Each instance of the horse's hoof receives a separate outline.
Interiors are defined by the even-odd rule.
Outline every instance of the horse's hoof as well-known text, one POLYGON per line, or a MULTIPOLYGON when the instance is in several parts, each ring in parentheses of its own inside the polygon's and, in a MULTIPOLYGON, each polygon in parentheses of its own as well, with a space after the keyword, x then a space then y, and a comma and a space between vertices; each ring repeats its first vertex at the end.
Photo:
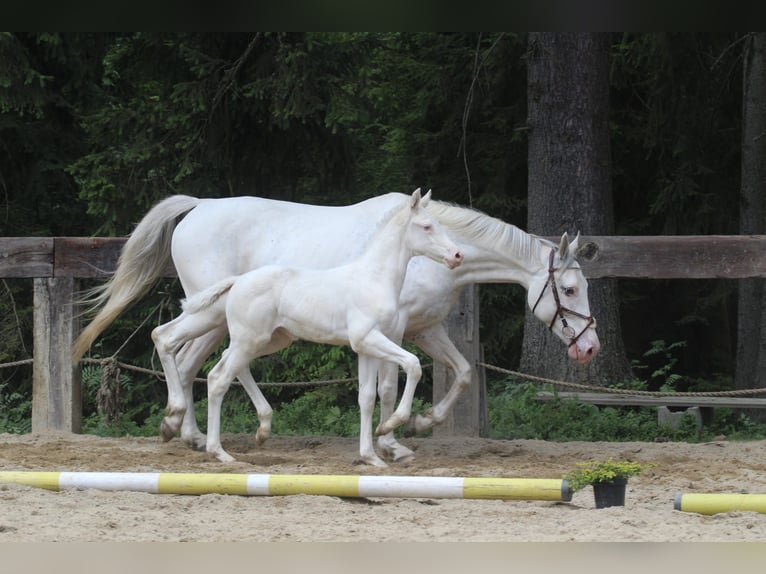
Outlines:
POLYGON ((163 442, 168 442, 176 436, 176 430, 174 430, 170 424, 166 419, 163 419, 160 426, 160 434, 163 442))
POLYGON ((262 445, 265 442, 270 438, 270 432, 263 432, 259 429, 256 433, 255 439, 258 446, 262 445))
POLYGON ((184 440, 184 442, 187 446, 193 450, 202 452, 206 451, 206 435, 199 435, 184 440))
POLYGON ((409 420, 406 426, 403 431, 403 437, 410 438, 416 435, 417 433, 416 417, 414 416, 409 419, 409 420))

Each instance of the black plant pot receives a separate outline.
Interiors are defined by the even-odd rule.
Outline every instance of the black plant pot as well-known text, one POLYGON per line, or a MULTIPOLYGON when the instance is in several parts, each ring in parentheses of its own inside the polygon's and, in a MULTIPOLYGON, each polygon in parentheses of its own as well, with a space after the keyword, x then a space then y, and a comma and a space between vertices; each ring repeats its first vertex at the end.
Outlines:
POLYGON ((604 508, 614 506, 625 506, 625 496, 627 480, 618 478, 608 482, 594 483, 593 488, 596 508, 604 508))

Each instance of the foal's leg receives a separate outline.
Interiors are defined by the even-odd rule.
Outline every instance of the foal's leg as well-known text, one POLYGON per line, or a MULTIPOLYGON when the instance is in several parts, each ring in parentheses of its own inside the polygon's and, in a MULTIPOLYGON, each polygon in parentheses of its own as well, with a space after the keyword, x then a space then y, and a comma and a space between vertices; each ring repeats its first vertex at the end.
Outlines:
POLYGON ((412 401, 417 383, 421 379, 422 371, 418 358, 414 355, 393 342, 380 331, 372 330, 360 341, 355 342, 352 346, 358 354, 367 354, 385 361, 394 362, 400 365, 405 372, 407 377, 402 399, 393 415, 379 425, 376 431, 377 435, 387 434, 410 419, 412 401))
POLYGON ((405 430, 405 435, 410 436, 423 432, 443 422, 460 396, 471 383, 472 377, 471 366, 459 351, 449 337, 444 324, 437 324, 407 339, 419 347, 436 361, 444 364, 454 372, 455 379, 449 390, 439 403, 435 405, 423 415, 418 414, 410 419, 405 430))
MULTIPOLYGON (((394 411, 398 390, 398 365, 390 362, 381 362, 378 372, 378 395, 380 399, 380 420, 385 421, 389 419, 394 411)), ((415 458, 414 452, 396 440, 393 431, 378 437, 378 447, 395 462, 408 462, 415 458)))
MULTIPOLYGON (((263 444, 270 436, 273 411, 270 405, 258 386, 251 373, 248 367, 239 372, 237 377, 250 398, 255 407, 258 414, 259 423, 259 427, 256 433, 256 443, 259 445, 263 444)), ((259 354, 259 356, 269 355, 287 347, 293 342, 292 338, 284 332, 276 331, 273 335, 267 346, 259 354)))
POLYGON ((377 372, 380 361, 374 357, 364 354, 358 354, 358 376, 359 380, 358 401, 360 409, 360 444, 359 449, 360 455, 359 462, 380 467, 387 467, 386 463, 375 453, 373 445, 373 416, 375 401, 377 372))
POLYGON ((221 409, 224 397, 230 386, 235 375, 249 368, 249 361, 254 355, 240 345, 232 344, 223 354, 221 359, 210 372, 208 376, 208 422, 206 446, 206 451, 222 462, 231 462, 236 460, 223 449, 220 438, 221 414, 221 409))

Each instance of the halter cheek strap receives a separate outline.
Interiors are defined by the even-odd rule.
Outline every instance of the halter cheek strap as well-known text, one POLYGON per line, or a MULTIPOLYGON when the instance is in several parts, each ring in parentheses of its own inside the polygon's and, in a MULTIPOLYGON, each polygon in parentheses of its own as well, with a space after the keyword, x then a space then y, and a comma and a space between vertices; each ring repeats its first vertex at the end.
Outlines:
POLYGON ((531 311, 534 313, 543 296, 549 284, 556 304, 556 311, 549 326, 551 331, 558 317, 562 321, 562 333, 570 339, 569 345, 570 347, 575 344, 585 331, 595 325, 595 319, 592 315, 587 316, 578 312, 562 306, 559 295, 555 279, 555 273, 557 270, 554 266, 554 259, 555 251, 551 249, 549 260, 548 278, 531 311), (565 317, 565 313, 578 318, 585 319, 587 322, 586 326, 576 335, 574 329, 569 326, 565 317))

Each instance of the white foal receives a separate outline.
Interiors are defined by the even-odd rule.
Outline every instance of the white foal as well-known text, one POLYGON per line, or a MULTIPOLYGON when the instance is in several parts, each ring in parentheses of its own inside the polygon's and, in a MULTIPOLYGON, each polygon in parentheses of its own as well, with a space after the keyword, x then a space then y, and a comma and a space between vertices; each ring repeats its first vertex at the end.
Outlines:
MULTIPOLYGON (((218 324, 220 307, 224 303, 230 338, 230 345, 208 376, 208 422, 206 450, 222 462, 235 460, 223 448, 220 441, 220 412, 223 398, 235 376, 242 381, 252 359, 269 353, 296 339, 336 345, 350 345, 359 356, 359 404, 361 413, 360 456, 362 462, 378 466, 386 466, 373 449, 372 420, 377 386, 376 375, 378 361, 398 364, 406 373, 405 388, 399 406, 389 418, 381 423, 381 432, 389 432, 409 420, 412 400, 422 371, 417 357, 399 345, 405 326, 399 315, 399 298, 409 260, 416 255, 424 255, 453 269, 462 263, 463 255, 426 208, 430 200, 430 192, 422 197, 417 189, 403 206, 396 209, 386 218, 362 255, 349 264, 321 270, 271 265, 237 276, 227 278, 184 302, 183 311, 192 322, 218 324)), ((257 408, 262 398, 256 386, 245 385, 257 408)), ((270 429, 259 412, 261 423, 257 438, 264 441, 270 429)))

